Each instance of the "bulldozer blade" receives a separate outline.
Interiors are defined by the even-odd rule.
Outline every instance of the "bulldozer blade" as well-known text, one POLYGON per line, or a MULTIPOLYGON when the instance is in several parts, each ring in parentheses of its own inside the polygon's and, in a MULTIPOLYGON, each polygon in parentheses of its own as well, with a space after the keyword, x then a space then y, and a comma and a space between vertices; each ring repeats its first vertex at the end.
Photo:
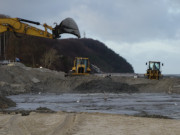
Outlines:
POLYGON ((61 25, 56 25, 56 26, 53 31, 54 38, 59 38, 60 36, 60 34, 67 33, 72 34, 78 37, 79 39, 80 37, 80 33, 77 25, 75 21, 71 18, 67 18, 63 20, 60 24, 61 25))

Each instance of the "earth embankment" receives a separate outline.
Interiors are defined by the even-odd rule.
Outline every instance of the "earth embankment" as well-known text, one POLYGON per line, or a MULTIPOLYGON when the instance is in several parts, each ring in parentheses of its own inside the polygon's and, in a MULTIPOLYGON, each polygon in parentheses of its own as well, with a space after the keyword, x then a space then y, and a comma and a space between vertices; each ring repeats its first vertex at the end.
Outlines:
POLYGON ((6 65, 0 66, 0 94, 8 95, 13 94, 25 93, 30 92, 53 92, 57 93, 68 92, 79 92, 84 93, 93 92, 97 93, 102 92, 149 92, 158 93, 162 92, 173 93, 180 93, 180 78, 164 78, 160 80, 149 80, 144 78, 140 78, 132 76, 100 76, 96 75, 78 76, 71 76, 65 77, 65 72, 59 72, 43 68, 33 68, 27 67, 20 63, 15 63, 12 65, 6 65))

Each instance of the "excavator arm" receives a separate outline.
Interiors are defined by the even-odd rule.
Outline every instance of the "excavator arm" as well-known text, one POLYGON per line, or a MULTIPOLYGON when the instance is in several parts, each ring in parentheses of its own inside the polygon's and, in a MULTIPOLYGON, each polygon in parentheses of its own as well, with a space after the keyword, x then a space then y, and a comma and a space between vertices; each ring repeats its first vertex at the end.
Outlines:
POLYGON ((28 24, 27 23, 35 24, 38 25, 42 25, 38 22, 36 22, 24 19, 18 18, 0 18, 0 33, 6 32, 7 31, 11 31, 17 33, 25 34, 35 36, 42 37, 46 38, 55 39, 60 37, 60 34, 67 33, 72 34, 80 38, 80 33, 77 25, 74 21, 73 19, 69 18, 64 19, 60 24, 61 25, 57 25, 53 28, 50 26, 46 24, 43 24, 43 26, 45 30, 41 30, 41 29, 35 27, 28 24), (48 29, 53 32, 51 33, 49 33, 48 30, 48 29))

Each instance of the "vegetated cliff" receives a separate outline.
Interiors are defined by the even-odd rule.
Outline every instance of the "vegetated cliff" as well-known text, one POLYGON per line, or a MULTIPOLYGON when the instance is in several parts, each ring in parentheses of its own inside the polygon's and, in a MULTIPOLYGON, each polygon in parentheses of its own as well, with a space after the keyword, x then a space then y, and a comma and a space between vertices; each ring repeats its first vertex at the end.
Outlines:
POLYGON ((90 63, 97 66, 98 67, 104 72, 112 72, 129 73, 133 73, 134 71, 132 66, 122 57, 117 54, 106 46, 106 45, 99 41, 91 39, 84 38, 80 39, 57 39, 55 40, 37 37, 19 34, 10 32, 6 32, 7 41, 6 52, 6 58, 12 60, 13 60, 17 57, 20 58, 21 62, 27 65, 28 66, 36 67, 43 66, 50 69, 59 70, 67 72, 71 69, 73 65, 73 61, 75 57, 87 57, 90 59, 90 63))

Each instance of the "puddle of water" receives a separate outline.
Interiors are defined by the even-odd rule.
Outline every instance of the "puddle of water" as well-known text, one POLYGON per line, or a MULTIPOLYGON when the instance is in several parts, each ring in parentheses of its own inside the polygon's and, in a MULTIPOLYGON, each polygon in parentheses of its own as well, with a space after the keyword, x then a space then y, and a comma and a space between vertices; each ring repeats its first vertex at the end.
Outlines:
POLYGON ((64 94, 60 94, 44 93, 42 94, 25 94, 9 96, 13 101, 17 103, 17 106, 9 109, 10 110, 22 109, 25 110, 34 110, 39 107, 46 107, 50 109, 55 111, 78 112, 98 112, 105 113, 120 114, 137 115, 143 113, 141 112, 145 112, 150 115, 158 115, 167 116, 171 118, 180 119, 180 95, 178 94, 174 94, 170 95, 161 93, 146 93, 124 94, 126 93, 120 94, 116 94, 112 93, 108 94, 105 95, 101 93, 91 94, 70 94, 72 93, 64 94))

